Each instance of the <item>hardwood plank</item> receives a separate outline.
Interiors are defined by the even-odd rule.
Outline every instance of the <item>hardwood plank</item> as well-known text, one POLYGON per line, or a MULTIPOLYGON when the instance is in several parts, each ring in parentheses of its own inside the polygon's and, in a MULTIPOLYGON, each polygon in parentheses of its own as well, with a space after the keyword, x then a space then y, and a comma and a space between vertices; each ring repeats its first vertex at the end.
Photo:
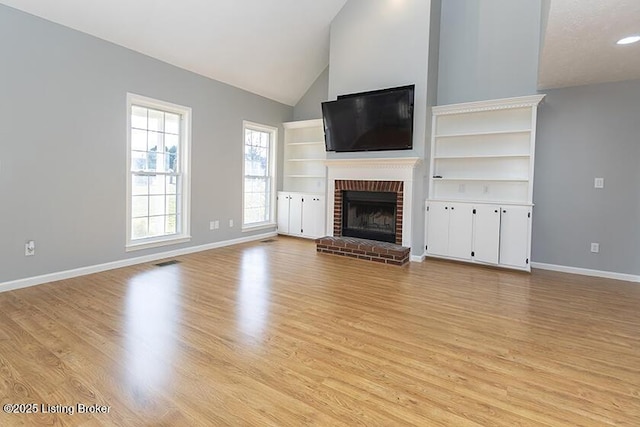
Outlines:
POLYGON ((2 403, 75 404, 105 404, 111 406, 110 414, 0 414, 0 425, 51 425, 74 426, 127 425, 298 425, 569 426, 640 425, 640 286, 631 283, 534 270, 532 275, 435 260, 396 267, 318 254, 312 241, 281 237, 270 243, 256 242, 178 257, 180 263, 160 268, 150 263, 0 294, 0 394, 2 403))

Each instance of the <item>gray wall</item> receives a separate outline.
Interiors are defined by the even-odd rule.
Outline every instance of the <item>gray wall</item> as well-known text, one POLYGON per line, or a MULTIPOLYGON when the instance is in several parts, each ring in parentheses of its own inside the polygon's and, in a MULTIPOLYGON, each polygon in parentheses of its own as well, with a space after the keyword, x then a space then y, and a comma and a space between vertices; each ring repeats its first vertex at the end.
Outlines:
POLYGON ((294 107, 294 120, 303 120, 318 119, 322 118, 321 102, 327 101, 328 96, 329 67, 326 67, 307 91, 294 107))
MULTIPOLYGON (((358 153, 328 153, 329 158, 414 157, 424 158, 428 141, 427 124, 429 113, 429 100, 435 99, 428 91, 430 31, 432 21, 439 23, 440 1, 408 0, 400 2, 373 2, 369 0, 349 0, 331 24, 329 82, 329 100, 336 99, 337 95, 405 85, 415 84, 414 133, 413 150, 358 153)), ((424 240, 424 186, 426 169, 424 162, 415 173, 413 197, 414 202, 412 232, 412 253, 417 256, 423 254, 424 240)))
POLYGON ((442 2, 442 12, 440 42, 438 101, 438 105, 534 94, 537 88, 538 54, 540 42, 541 0, 447 0, 442 2))
POLYGON ((546 90, 547 96, 539 111, 534 190, 533 243, 532 261, 538 262, 639 275, 640 271, 640 123, 637 116, 640 109, 640 80, 551 90, 546 90), (594 177, 604 177, 605 189, 593 189, 594 177), (600 254, 590 253, 590 242, 600 242, 600 254))
MULTIPOLYGON (((412 84, 416 84, 414 118, 414 150, 377 153, 367 153, 366 157, 378 155, 382 157, 400 156, 405 157, 415 156, 423 157, 425 152, 427 105, 427 76, 430 18, 430 1, 418 0, 407 0, 400 2, 384 2, 365 0, 349 0, 335 18, 331 25, 329 83, 329 99, 334 100, 338 95, 412 84)), ((352 153, 353 157, 362 157, 363 153, 352 153)))
POLYGON ((276 126, 293 118, 293 108, 174 67, 126 49, 4 6, 0 6, 0 51, 3 55, 0 72, 0 283, 7 281, 175 249, 247 236, 241 232, 241 195, 242 119, 276 126), (193 238, 190 244, 125 253, 126 137, 126 92, 130 92, 191 107, 193 111, 192 140, 192 203, 191 226, 193 238), (36 257, 24 257, 24 242, 30 239, 36 240, 36 257), (220 220, 221 230, 209 231, 208 223, 214 219, 220 220), (234 219, 235 228, 228 228, 228 219, 234 219))

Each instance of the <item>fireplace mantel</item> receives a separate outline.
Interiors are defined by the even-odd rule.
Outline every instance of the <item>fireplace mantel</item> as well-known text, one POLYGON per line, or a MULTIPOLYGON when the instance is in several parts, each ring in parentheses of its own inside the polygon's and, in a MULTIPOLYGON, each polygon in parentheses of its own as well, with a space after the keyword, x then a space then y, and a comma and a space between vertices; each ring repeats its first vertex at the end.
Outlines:
POLYGON ((334 223, 334 202, 335 180, 384 181, 400 181, 404 183, 404 206, 402 220, 402 246, 411 247, 412 235, 412 208, 414 172, 423 159, 416 157, 398 158, 336 159, 327 159, 325 163, 327 167, 327 232, 333 237, 334 223))
POLYGON ((379 169, 405 169, 412 170, 421 163, 422 159, 417 157, 408 157, 406 158, 378 158, 356 159, 326 159, 325 162, 328 168, 356 168, 379 169))

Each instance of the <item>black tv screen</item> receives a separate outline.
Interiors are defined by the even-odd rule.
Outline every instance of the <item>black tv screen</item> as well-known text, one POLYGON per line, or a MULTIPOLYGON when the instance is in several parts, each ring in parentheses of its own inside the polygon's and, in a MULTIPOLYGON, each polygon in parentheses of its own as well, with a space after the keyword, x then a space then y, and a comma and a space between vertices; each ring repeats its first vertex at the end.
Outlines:
POLYGON ((327 151, 343 152, 364 151, 397 150, 412 149, 413 125, 414 85, 382 90, 339 96, 337 100, 322 103, 322 108, 326 147, 327 151))

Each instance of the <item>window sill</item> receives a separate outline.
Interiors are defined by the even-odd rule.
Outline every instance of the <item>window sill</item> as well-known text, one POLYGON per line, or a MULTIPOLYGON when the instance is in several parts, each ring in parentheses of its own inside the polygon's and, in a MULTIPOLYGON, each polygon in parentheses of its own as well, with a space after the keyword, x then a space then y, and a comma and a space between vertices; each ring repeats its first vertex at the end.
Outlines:
POLYGON ((191 241, 191 236, 184 235, 180 236, 176 236, 164 237, 155 239, 151 239, 138 242, 131 242, 127 244, 125 248, 126 252, 128 252, 152 248, 173 245, 187 242, 191 241))
POLYGON ((266 223, 255 225, 247 226, 243 226, 241 231, 244 232, 248 232, 262 230, 267 229, 274 228, 278 225, 274 222, 275 223, 266 223))

